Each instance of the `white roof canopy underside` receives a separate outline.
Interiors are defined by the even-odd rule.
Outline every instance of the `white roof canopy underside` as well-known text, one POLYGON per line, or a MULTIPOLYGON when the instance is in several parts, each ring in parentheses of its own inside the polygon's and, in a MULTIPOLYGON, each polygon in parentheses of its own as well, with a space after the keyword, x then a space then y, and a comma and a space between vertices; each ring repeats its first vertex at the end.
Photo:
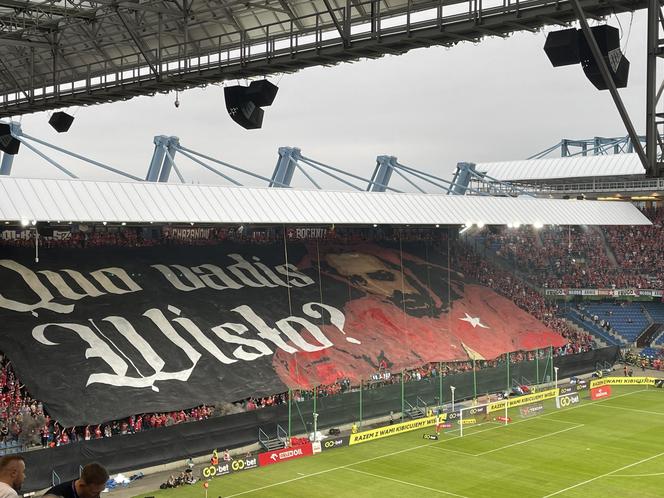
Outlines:
POLYGON ((498 180, 505 181, 524 181, 531 180, 536 181, 545 180, 596 177, 617 177, 635 175, 644 175, 645 171, 636 153, 589 156, 579 156, 499 162, 483 163, 476 163, 476 170, 498 180))
POLYGON ((0 220, 13 222, 26 220, 47 221, 154 223, 287 224, 297 225, 324 224, 456 225, 481 222, 490 225, 505 225, 509 223, 579 225, 642 225, 651 223, 631 203, 549 199, 411 194, 258 188, 137 182, 116 182, 0 177, 0 220))

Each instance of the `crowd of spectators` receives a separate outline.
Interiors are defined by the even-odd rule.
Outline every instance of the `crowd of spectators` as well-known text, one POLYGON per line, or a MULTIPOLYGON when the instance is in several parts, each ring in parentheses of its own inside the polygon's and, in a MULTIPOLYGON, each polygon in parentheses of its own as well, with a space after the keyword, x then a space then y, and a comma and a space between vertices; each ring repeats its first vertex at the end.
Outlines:
MULTIPOLYGON (((279 242, 285 240, 294 241, 303 238, 331 241, 337 243, 383 241, 394 241, 413 242, 434 240, 438 241, 446 237, 446 230, 436 231, 429 229, 377 227, 373 228, 329 227, 299 230, 291 228, 248 228, 243 226, 235 227, 184 227, 180 226, 174 227, 86 225, 66 225, 45 230, 40 228, 39 245, 45 249, 54 248, 80 249, 95 247, 146 247, 162 245, 193 245, 197 246, 214 245, 229 241, 244 243, 248 242, 260 244, 279 242)), ((32 227, 4 227, 0 232, 0 247, 34 247, 37 230, 32 227)))
MULTIPOLYGON (((555 351, 556 355, 571 354, 590 350, 593 346, 592 336, 569 326, 567 322, 557 316, 557 305, 546 301, 536 287, 617 287, 628 286, 645 287, 653 283, 652 271, 661 272, 662 264, 657 261, 658 248, 663 249, 662 225, 664 210, 644 212, 656 223, 651 227, 603 228, 606 242, 615 255, 619 267, 612 267, 599 229, 565 228, 555 227, 536 232, 527 227, 489 232, 485 244, 497 246, 497 255, 510 261, 535 278, 529 282, 474 252, 463 249, 455 251, 454 267, 467 276, 495 290, 566 338, 569 343, 555 351)), ((17 441, 22 445, 52 447, 85 440, 106 438, 243 411, 256 410, 289 402, 289 393, 249 398, 232 403, 222 403, 166 413, 138 414, 124 419, 91 426, 65 428, 52 420, 40 402, 31 398, 17 378, 9 361, 3 357, 0 366, 0 442, 17 441)), ((216 228, 201 228, 189 238, 183 228, 163 230, 149 227, 79 227, 39 238, 44 247, 78 248, 108 246, 140 247, 161 244, 185 244, 198 245, 215 244, 225 240, 251 240, 259 243, 298 238, 298 234, 277 229, 259 230, 216 228)), ((361 386, 366 389, 399 382, 416 382, 424 379, 497 366, 508 359, 504 356, 493 360, 433 363, 400 372, 390 372, 386 365, 378 365, 375 374, 361 386)), ((440 244, 447 241, 445 231, 340 229, 326 228, 316 238, 338 241, 393 240, 411 241, 432 240, 440 244)), ((340 378, 336 382, 310 390, 293 390, 290 394, 291 401, 302 402, 317 396, 332 396, 361 388, 346 378, 340 378)), ((26 235, 0 237, 0 245, 27 246, 34 244, 33 229, 26 235)), ((514 363, 535 358, 536 352, 510 353, 509 360, 514 363)))
POLYGON ((538 229, 527 226, 516 228, 486 228, 481 235, 485 248, 506 261, 521 273, 525 273, 534 285, 544 288, 636 288, 661 289, 664 284, 664 263, 659 256, 664 249, 664 209, 649 208, 641 210, 653 222, 652 226, 580 227, 576 226, 555 226, 538 229))
POLYGON ((541 248, 541 243, 538 242, 536 232, 530 227, 525 226, 513 229, 504 229, 486 230, 484 242, 486 247, 490 249, 495 249, 496 254, 501 257, 506 259, 515 265, 530 273, 536 273, 545 270, 550 264, 548 255, 541 248))
MULTIPOLYGON (((213 406, 202 405, 191 409, 162 413, 141 414, 102 424, 65 428, 47 414, 41 403, 32 399, 18 383, 13 372, 10 362, 4 359, 0 378, 3 382, 1 413, 3 430, 0 434, 0 442, 17 441, 22 447, 55 447, 92 439, 99 439, 131 434, 146 430, 206 419, 210 417, 261 409, 290 402, 288 392, 262 397, 252 397, 232 403, 220 403, 213 406)), ((392 384, 405 382, 415 382, 438 377, 498 366, 507 362, 508 354, 492 360, 429 363, 416 368, 390 372, 384 364, 379 365, 375 376, 360 385, 353 385, 349 378, 341 378, 332 384, 318 386, 314 389, 297 389, 290 392, 291 402, 296 403, 362 389, 372 389, 392 384)), ((543 359, 549 352, 543 349, 538 352, 512 352, 508 360, 512 363, 535 359, 537 354, 543 359)), ((556 355, 585 350, 585 346, 578 348, 570 338, 570 349, 562 348, 555 351, 556 355)))
POLYGON ((563 335, 568 340, 568 344, 559 350, 557 354, 570 354, 588 351, 594 346, 591 334, 578 331, 569 325, 567 321, 558 316, 558 305, 546 301, 541 293, 531 287, 523 280, 517 276, 493 264, 473 251, 466 247, 465 250, 457 251, 456 268, 467 276, 491 288, 512 301, 518 306, 538 319, 547 326, 563 335))
POLYGON ((64 428, 50 417, 40 401, 33 399, 19 382, 9 359, 0 353, 0 443, 6 444, 16 442, 25 447, 33 446, 52 447, 63 445, 82 440, 98 439, 137 432, 151 428, 163 427, 190 421, 203 420, 213 415, 213 408, 204 405, 185 410, 162 413, 141 414, 103 424, 64 428))
POLYGON ((664 250, 664 209, 647 208, 642 210, 643 214, 647 216, 653 224, 649 226, 603 227, 606 239, 614 254, 620 268, 631 272, 650 276, 649 285, 660 289, 664 280, 664 262, 660 256, 664 250))

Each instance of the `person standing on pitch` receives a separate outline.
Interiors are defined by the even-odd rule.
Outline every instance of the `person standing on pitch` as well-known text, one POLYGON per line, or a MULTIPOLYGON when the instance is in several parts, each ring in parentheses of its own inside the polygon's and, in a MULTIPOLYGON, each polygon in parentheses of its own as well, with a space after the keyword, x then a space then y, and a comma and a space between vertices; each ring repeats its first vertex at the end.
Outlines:
POLYGON ((43 498, 99 498, 106 487, 109 475, 106 469, 98 463, 92 463, 85 466, 82 471, 79 479, 65 482, 53 487, 47 491, 43 498))
POLYGON ((17 497, 25 478, 25 463, 23 457, 16 455, 12 455, 8 456, 5 456, 0 459, 0 498, 10 498, 17 497))

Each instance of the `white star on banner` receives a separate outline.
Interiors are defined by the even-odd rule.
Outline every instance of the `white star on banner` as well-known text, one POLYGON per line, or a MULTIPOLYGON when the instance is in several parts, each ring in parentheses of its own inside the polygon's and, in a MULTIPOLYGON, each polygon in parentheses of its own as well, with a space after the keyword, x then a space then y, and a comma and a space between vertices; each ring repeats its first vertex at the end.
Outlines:
POLYGON ((488 329, 489 327, 481 323, 481 321, 479 317, 472 317, 467 313, 465 313, 465 317, 464 318, 460 318, 460 320, 465 321, 469 323, 475 328, 478 326, 482 328, 484 328, 488 329))

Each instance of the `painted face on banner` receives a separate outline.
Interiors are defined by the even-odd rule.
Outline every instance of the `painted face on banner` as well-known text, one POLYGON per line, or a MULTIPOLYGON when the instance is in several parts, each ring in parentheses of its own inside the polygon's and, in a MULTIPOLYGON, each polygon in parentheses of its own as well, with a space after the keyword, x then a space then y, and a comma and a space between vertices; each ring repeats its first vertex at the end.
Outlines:
POLYGON ((351 247, 309 247, 310 260, 300 262, 299 267, 315 266, 319 254, 322 277, 341 282, 352 297, 343 306, 346 335, 359 339, 362 348, 337 347, 315 352, 305 352, 288 355, 279 350, 275 353, 273 365, 285 384, 293 387, 329 384, 347 376, 354 382, 368 379, 379 370, 381 362, 387 361, 389 370, 395 371, 432 362, 494 358, 508 351, 537 348, 542 344, 564 344, 564 339, 508 300, 485 287, 464 282, 462 275, 446 267, 447 255, 430 250, 415 252, 402 252, 376 244, 358 244, 351 247))

